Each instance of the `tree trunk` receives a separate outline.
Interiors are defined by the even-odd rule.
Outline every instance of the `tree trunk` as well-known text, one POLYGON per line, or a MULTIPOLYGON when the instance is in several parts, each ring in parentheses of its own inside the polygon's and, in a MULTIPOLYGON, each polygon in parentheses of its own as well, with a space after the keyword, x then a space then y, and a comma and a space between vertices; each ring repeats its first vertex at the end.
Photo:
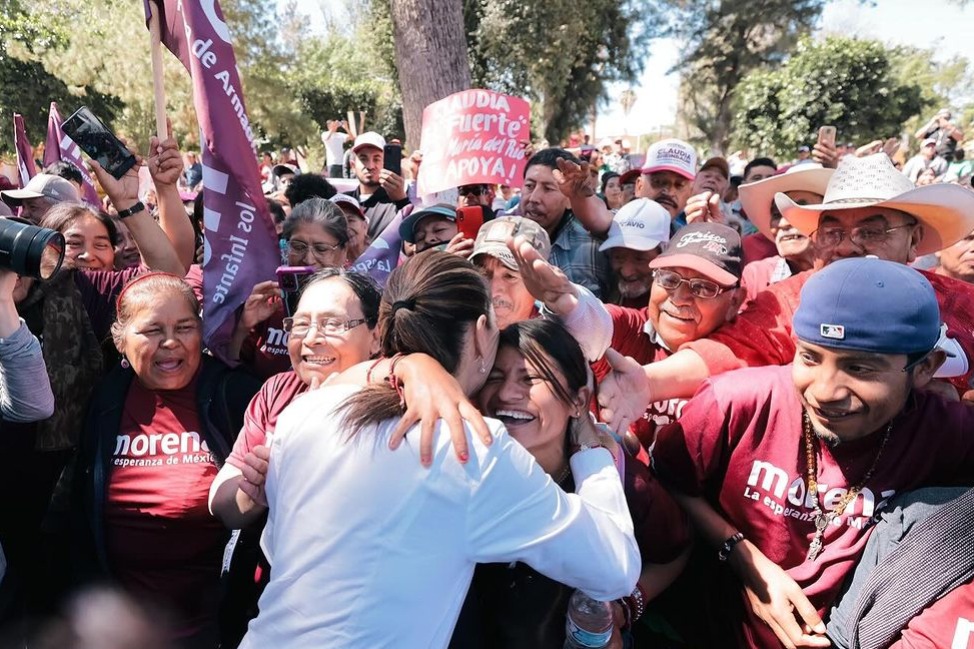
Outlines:
POLYGON ((421 147, 420 139, 423 109, 429 104, 456 92, 470 88, 471 81, 463 19, 463 0, 391 0, 391 11, 400 88, 403 101, 403 113, 408 147, 415 149, 421 147))

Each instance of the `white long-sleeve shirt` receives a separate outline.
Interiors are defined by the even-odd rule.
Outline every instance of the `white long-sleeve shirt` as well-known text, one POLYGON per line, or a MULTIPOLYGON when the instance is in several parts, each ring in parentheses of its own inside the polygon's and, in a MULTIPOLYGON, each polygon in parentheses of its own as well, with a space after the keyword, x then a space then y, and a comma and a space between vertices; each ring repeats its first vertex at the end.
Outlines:
POLYGON ((476 563, 522 561, 554 579, 606 600, 628 595, 637 581, 641 563, 620 479, 609 452, 600 448, 577 453, 570 459, 578 494, 565 494, 497 421, 487 420, 495 441, 486 447, 468 430, 469 462, 458 463, 445 423, 437 427, 432 468, 420 466, 418 430, 411 432, 399 450, 389 451, 388 440, 394 421, 366 430, 348 442, 333 409, 358 388, 334 385, 302 396, 283 413, 273 438, 266 489, 270 513, 261 544, 272 566, 271 579, 260 600, 260 615, 252 621, 240 649, 262 647, 319 648, 447 647, 476 563))

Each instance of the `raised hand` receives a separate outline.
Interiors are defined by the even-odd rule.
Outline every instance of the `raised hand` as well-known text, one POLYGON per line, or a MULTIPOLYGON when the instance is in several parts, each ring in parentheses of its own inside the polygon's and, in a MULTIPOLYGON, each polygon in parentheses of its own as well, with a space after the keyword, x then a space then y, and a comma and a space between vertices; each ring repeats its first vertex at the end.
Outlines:
POLYGON ((707 222, 724 223, 724 217, 720 207, 720 195, 710 191, 706 191, 693 196, 688 199, 685 210, 686 220, 688 224, 696 222, 707 222))
POLYGON ((816 162, 820 163, 824 168, 836 168, 838 163, 838 152, 835 146, 821 142, 817 142, 814 146, 812 152, 812 159, 816 162))
POLYGON ((600 419, 608 425, 618 436, 623 437, 631 424, 643 416, 651 400, 649 382, 643 367, 631 357, 624 356, 610 347, 604 356, 612 369, 601 381, 598 394, 598 402, 600 409, 600 419))
POLYGON ((585 162, 578 164, 568 160, 558 159, 556 163, 558 168, 554 170, 553 175, 562 193, 570 199, 587 198, 595 194, 595 190, 589 163, 585 162))
POLYGON ((160 142, 156 136, 150 137, 149 156, 147 163, 150 174, 157 188, 164 185, 176 185, 179 180, 183 170, 182 158, 177 144, 172 135, 171 123, 167 118, 168 135, 166 139, 160 142))
POLYGON ((457 233, 450 241, 444 251, 468 259, 473 250, 474 244, 474 240, 465 237, 463 233, 457 233))
POLYGON ((578 305, 578 291, 576 287, 561 270, 544 260, 536 249, 521 235, 507 243, 518 265, 522 281, 527 289, 536 299, 540 300, 557 315, 564 316, 571 312, 578 305))
POLYGON ((282 301, 278 284, 274 279, 256 284, 245 302, 240 320, 240 326, 248 330, 265 321, 271 317, 279 307, 282 301))

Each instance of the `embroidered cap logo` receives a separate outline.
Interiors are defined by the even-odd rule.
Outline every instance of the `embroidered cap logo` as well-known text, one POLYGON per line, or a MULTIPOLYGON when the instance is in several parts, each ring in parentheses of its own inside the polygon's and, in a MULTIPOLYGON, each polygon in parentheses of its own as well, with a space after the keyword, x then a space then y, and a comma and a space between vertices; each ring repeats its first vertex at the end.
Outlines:
POLYGON ((820 333, 823 338, 827 338, 841 340, 845 338, 844 326, 832 324, 821 324, 820 333))

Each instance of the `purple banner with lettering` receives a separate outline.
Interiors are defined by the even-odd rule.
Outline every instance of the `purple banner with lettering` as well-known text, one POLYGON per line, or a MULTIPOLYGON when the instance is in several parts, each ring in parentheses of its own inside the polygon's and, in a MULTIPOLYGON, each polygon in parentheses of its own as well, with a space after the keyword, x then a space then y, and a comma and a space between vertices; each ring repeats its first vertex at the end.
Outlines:
POLYGON ((70 137, 63 133, 62 126, 63 120, 59 112, 56 102, 51 102, 49 116, 47 137, 43 160, 45 167, 62 160, 72 163, 82 174, 82 196, 85 201, 97 209, 101 209, 101 202, 91 177, 83 161, 81 149, 70 137))
POLYGON ((382 232, 352 265, 352 270, 368 275, 384 288, 389 276, 399 263, 402 241, 398 230, 403 219, 411 210, 411 205, 401 210, 382 232))
POLYGON ((14 113, 13 117, 14 127, 14 136, 17 159, 17 164, 21 188, 23 188, 36 173, 36 169, 33 154, 33 149, 28 141, 22 115, 14 113))
POLYGON ((204 254, 204 341, 214 353, 221 355, 236 323, 236 311, 245 301, 256 283, 274 278, 280 257, 277 235, 262 192, 252 129, 247 115, 230 34, 218 2, 211 0, 201 2, 177 0, 144 1, 147 24, 152 11, 159 11, 162 42, 190 72, 194 88, 194 103, 201 132, 203 176, 205 241, 204 254))

